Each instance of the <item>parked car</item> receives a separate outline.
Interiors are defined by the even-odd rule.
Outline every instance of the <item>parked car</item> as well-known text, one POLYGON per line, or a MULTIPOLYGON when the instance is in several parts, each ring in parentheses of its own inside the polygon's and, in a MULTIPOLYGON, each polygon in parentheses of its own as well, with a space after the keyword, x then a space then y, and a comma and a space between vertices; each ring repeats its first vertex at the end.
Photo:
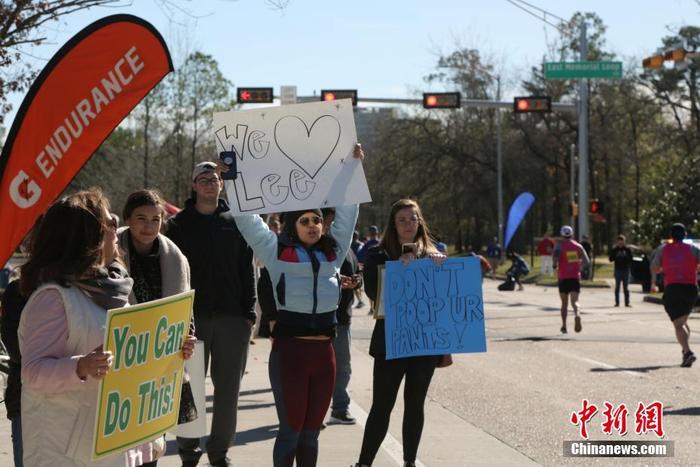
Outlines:
POLYGON ((632 250, 633 258, 631 266, 631 275, 632 283, 637 283, 642 285, 642 290, 646 293, 650 292, 651 288, 650 254, 647 254, 642 248, 635 245, 627 245, 632 250))

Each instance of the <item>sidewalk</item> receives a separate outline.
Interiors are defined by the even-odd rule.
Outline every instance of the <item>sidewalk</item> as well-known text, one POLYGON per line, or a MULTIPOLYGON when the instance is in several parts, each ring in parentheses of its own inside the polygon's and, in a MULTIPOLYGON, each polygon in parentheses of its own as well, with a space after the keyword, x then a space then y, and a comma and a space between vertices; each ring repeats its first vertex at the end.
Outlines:
MULTIPOLYGON (((438 401, 428 400, 426 404, 425 426, 419 453, 419 465, 445 467, 470 465, 499 466, 537 465, 530 459, 442 407, 438 401)), ((266 339, 255 339, 255 345, 250 346, 247 373, 243 381, 239 405, 237 434, 234 447, 228 452, 235 466, 272 466, 272 452, 277 429, 277 420, 273 398, 269 385, 267 369, 270 341, 266 339)), ((351 385, 353 401, 350 410, 358 420, 358 425, 330 425, 321 432, 320 441, 319 466, 349 467, 357 461, 361 445, 366 415, 371 405, 372 391, 372 358, 353 344, 352 354, 353 370, 351 385)), ((400 389, 387 438, 375 459, 374 467, 393 467, 402 466, 401 425, 403 407, 400 389)), ((12 466, 9 420, 6 419, 4 409, 0 412, 0 466, 12 466)), ((180 462, 174 437, 167 434, 168 453, 157 464, 163 467, 180 467, 180 462)), ((207 378, 207 413, 211 411, 213 387, 207 378)), ((206 455, 200 461, 201 466, 208 465, 206 455)))

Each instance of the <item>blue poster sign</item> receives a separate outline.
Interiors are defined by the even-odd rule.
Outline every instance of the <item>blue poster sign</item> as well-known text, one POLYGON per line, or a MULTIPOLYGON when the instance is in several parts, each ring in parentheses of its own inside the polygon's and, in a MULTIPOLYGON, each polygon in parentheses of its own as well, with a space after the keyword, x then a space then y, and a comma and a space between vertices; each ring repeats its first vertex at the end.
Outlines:
POLYGON ((392 359, 415 356, 457 353, 486 352, 486 346, 480 263, 478 257, 448 258, 441 266, 428 259, 414 260, 405 266, 399 261, 386 262, 384 297, 386 359, 392 359))

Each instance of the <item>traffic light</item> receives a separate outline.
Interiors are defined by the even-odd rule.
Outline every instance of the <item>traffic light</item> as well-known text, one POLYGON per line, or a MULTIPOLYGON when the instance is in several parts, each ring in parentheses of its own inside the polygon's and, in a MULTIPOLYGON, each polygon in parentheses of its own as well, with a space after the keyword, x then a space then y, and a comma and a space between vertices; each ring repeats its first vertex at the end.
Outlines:
POLYGON ((597 199, 593 199, 590 201, 589 210, 590 214, 602 214, 604 211, 604 207, 603 202, 597 199))
POLYGON ((644 59, 642 63, 644 69, 658 69, 662 68, 664 61, 664 55, 658 54, 651 56, 644 59))
POLYGON ((678 47, 673 49, 666 51, 664 55, 664 60, 669 61, 680 62, 685 60, 687 52, 683 47, 678 47))
POLYGON ((451 109, 460 108, 461 102, 461 92, 444 92, 442 93, 423 93, 423 107, 427 109, 444 108, 451 109))
POLYGON ((576 203, 570 203, 569 206, 569 213, 571 217, 577 217, 578 215, 578 204, 576 203))
POLYGON ((269 87, 256 87, 240 88, 237 88, 237 103, 273 103, 273 88, 269 87))
POLYGON ((321 90, 321 101, 332 101, 342 99, 352 99, 352 105, 357 107, 357 100, 358 102, 357 94, 357 90, 321 90))
POLYGON ((514 113, 548 113, 552 111, 551 100, 551 96, 529 96, 525 97, 514 97, 514 113))

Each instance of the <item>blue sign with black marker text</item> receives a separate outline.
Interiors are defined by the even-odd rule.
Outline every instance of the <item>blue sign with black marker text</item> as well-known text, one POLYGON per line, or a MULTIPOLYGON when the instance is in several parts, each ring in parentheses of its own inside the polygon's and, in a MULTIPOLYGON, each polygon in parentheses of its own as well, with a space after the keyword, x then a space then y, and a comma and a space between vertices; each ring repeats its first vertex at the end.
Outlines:
POLYGON ((446 259, 441 266, 429 259, 414 260, 404 266, 400 261, 386 262, 384 297, 385 317, 386 358, 390 359, 426 355, 439 355, 451 353, 486 352, 486 346, 480 263, 477 257, 446 259))

